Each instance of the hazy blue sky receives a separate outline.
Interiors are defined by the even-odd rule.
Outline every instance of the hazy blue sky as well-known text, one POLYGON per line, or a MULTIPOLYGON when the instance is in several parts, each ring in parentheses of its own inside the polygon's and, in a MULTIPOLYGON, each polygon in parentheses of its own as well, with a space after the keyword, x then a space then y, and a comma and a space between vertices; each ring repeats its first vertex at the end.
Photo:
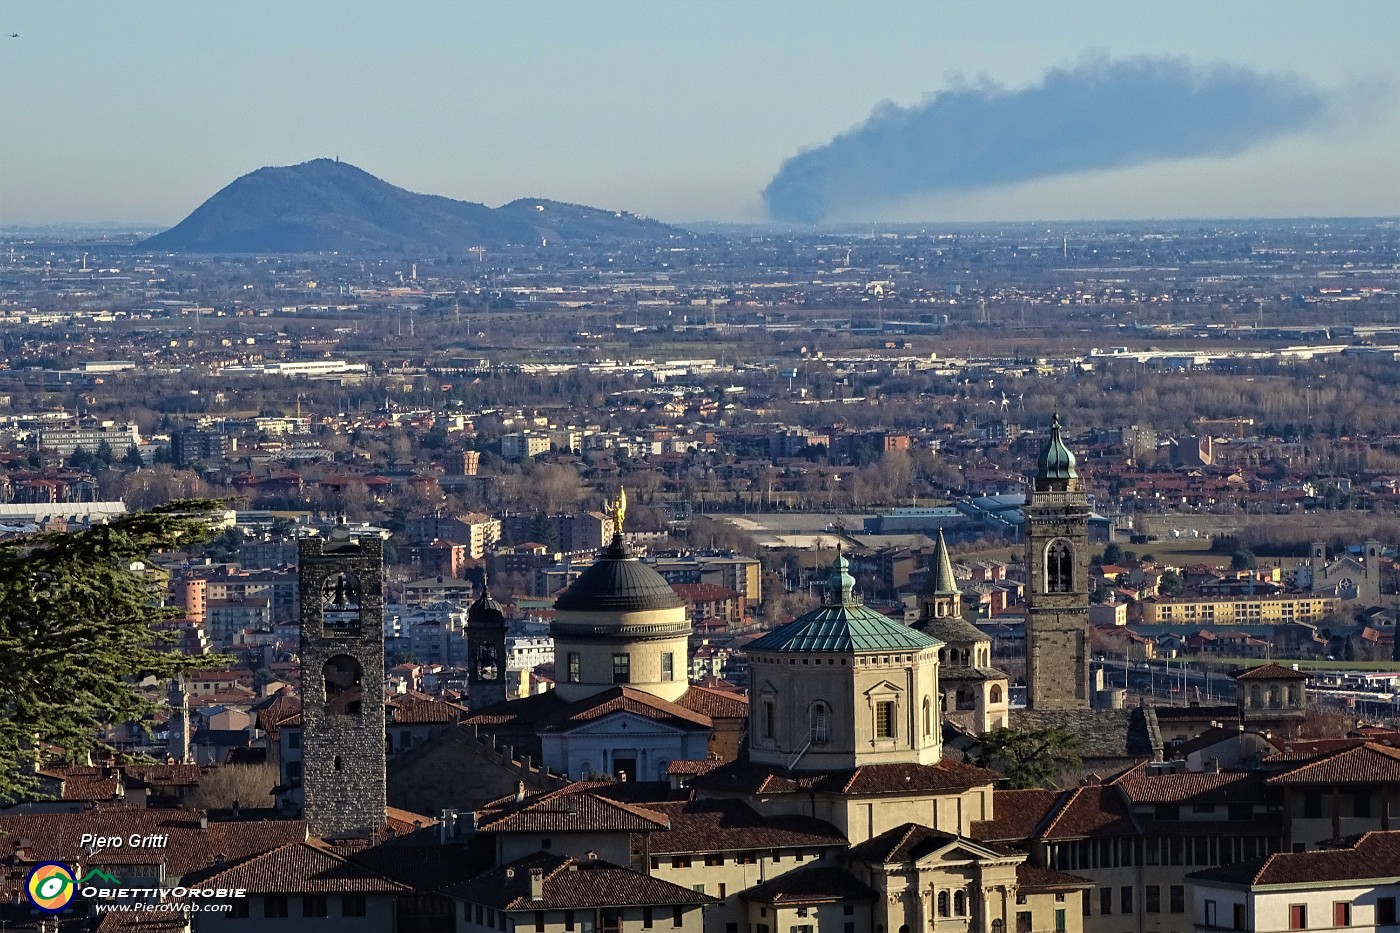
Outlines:
POLYGON ((172 224, 233 178, 258 168, 335 155, 404 188, 496 205, 526 195, 633 210, 666 220, 759 220, 766 217, 761 193, 788 158, 863 123, 881 100, 905 106, 983 79, 1014 89, 1035 85, 1046 73, 1097 57, 1169 56, 1275 74, 1290 73, 1331 100, 1326 118, 1237 154, 1194 157, 963 190, 907 191, 885 204, 845 209, 850 217, 932 220, 1400 214, 1400 3, 1390 0, 1283 2, 1160 0, 1001 0, 894 2, 484 2, 305 0, 85 2, 10 0, 0 8, 0 224, 112 220, 172 224))

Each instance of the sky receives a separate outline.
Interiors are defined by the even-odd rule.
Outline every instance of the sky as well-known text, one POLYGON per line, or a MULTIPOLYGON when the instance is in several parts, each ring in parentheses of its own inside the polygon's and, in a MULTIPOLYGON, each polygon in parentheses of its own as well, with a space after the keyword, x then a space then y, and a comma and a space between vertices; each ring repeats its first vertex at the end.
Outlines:
POLYGON ((0 226, 104 221, 171 226, 230 181, 257 168, 336 156, 403 188, 496 206, 527 195, 632 211, 672 222, 790 219, 864 222, 1400 215, 1400 5, 1391 0, 1111 0, 863 0, 653 0, 649 2, 233 0, 7 0, 0 13, 0 226), (1246 95, 1200 93, 1201 104, 1171 114, 1197 146, 1163 145, 1183 136, 1132 106, 1138 86, 1121 77, 1135 63, 1170 74, 1177 88, 1193 74, 1244 76, 1246 95), (1057 75, 1085 90, 1060 120, 1057 75), (797 207, 772 192, 798 191, 797 207))

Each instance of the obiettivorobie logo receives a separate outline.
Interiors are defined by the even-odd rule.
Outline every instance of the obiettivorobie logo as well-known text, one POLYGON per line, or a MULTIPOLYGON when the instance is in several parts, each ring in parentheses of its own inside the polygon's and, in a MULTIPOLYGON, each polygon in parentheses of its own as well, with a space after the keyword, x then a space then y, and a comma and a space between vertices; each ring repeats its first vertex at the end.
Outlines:
POLYGON ((49 913, 56 913, 68 907, 75 895, 78 883, 71 869, 65 864, 54 862, 46 862, 35 866, 27 877, 26 886, 26 895, 34 906, 40 910, 49 913))
POLYGON ((127 910, 143 910, 224 912, 232 909, 231 899, 247 897, 246 888, 157 887, 124 887, 120 877, 98 868, 93 868, 80 878, 75 877, 74 870, 64 863, 47 862, 34 866, 26 881, 26 896, 36 908, 47 913, 57 913, 69 907, 77 895, 85 899, 116 900, 127 902, 119 905, 105 905, 108 909, 127 910), (146 899, 175 898, 178 903, 150 901, 146 899), (201 900, 207 903, 190 903, 201 900))

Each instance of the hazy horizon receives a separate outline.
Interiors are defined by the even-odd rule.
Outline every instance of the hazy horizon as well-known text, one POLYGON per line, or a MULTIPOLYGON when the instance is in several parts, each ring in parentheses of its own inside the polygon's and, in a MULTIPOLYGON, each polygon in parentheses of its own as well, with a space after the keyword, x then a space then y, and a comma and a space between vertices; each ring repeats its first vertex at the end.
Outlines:
POLYGON ((1153 0, 1130 4, 1092 0, 913 3, 511 3, 251 2, 219 5, 17 1, 6 7, 0 76, 12 90, 0 103, 10 145, 0 168, 0 227, 74 223, 168 229, 233 180, 258 168, 336 156, 402 189, 491 205, 532 196, 642 214, 670 223, 768 223, 774 216, 856 223, 1080 222, 1385 217, 1400 215, 1400 18, 1384 0, 1210 4, 1153 0))

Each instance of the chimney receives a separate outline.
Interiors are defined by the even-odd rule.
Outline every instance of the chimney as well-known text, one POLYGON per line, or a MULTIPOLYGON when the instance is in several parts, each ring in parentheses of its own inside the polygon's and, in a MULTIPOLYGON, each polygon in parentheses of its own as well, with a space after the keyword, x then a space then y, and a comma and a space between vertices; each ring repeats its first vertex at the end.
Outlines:
POLYGON ((518 782, 515 797, 515 803, 521 803, 524 801, 526 794, 526 788, 523 780, 518 782))
POLYGON ((537 901, 543 900, 543 868, 530 868, 530 900, 537 901))
POLYGON ((209 822, 207 813, 200 816, 199 821, 200 829, 207 831, 209 826, 209 822))

